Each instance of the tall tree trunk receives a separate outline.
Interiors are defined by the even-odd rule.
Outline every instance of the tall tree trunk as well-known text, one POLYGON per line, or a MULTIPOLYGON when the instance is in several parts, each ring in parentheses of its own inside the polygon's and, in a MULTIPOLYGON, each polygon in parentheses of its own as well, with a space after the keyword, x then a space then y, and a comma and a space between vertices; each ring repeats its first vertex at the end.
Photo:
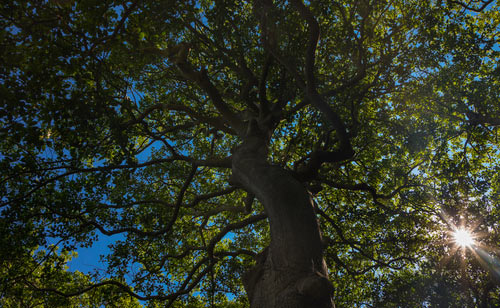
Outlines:
POLYGON ((253 193, 264 206, 270 223, 271 239, 270 246, 260 254, 256 265, 246 273, 243 282, 248 295, 251 307, 268 308, 333 308, 334 304, 332 299, 333 287, 328 278, 327 268, 323 258, 322 242, 319 228, 310 196, 305 187, 288 172, 280 167, 270 165, 266 159, 266 140, 257 136, 250 136, 235 151, 233 157, 233 179, 246 189, 253 193))

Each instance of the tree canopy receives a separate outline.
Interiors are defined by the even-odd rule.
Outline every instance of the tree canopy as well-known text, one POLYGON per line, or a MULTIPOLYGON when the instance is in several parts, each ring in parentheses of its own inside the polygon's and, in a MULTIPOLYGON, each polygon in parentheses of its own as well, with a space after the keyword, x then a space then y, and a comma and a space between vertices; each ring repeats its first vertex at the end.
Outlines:
POLYGON ((0 4, 0 173, 0 305, 7 307, 235 307, 259 306, 277 294, 314 307, 330 307, 330 297, 337 307, 500 307, 500 66, 500 7, 496 1, 384 0, 330 1, 219 0, 157 1, 70 0, 26 1, 6 0, 0 4), (102 258, 108 268, 91 273, 69 271, 67 263, 79 248, 92 246, 98 237, 121 235, 102 258), (461 247, 454 241, 453 232, 462 227, 471 231, 475 244, 461 247), (265 293, 264 284, 272 280, 287 285, 265 293), (315 279, 303 278, 307 260, 315 279))

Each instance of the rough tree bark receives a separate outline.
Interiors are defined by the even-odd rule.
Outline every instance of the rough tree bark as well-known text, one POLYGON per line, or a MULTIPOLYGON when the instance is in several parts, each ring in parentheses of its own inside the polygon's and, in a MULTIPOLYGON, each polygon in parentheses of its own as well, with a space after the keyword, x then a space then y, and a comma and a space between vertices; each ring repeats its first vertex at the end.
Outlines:
POLYGON ((310 196, 306 188, 287 171, 277 166, 270 165, 266 158, 266 139, 257 135, 253 135, 246 138, 243 142, 234 152, 232 166, 233 180, 255 195, 264 206, 270 223, 271 237, 270 246, 263 251, 257 259, 257 264, 245 274, 243 283, 247 292, 251 307, 268 308, 331 308, 335 306, 332 298, 333 286, 328 279, 327 267, 324 261, 321 235, 310 196))

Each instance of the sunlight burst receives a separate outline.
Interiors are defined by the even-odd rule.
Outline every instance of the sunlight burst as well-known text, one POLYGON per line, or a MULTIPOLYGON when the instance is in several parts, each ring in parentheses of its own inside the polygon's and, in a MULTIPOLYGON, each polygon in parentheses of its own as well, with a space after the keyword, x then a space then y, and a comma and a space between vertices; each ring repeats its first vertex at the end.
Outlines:
POLYGON ((458 229, 454 232, 454 236, 455 242, 456 244, 462 247, 469 247, 473 245, 474 245, 475 241, 474 240, 474 236, 468 230, 464 229, 458 229))

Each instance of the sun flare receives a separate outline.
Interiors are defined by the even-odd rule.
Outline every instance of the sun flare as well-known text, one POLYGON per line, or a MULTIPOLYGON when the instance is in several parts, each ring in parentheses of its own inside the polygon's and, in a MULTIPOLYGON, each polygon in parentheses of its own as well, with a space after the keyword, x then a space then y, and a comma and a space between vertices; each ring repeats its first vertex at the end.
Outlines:
POLYGON ((474 236, 471 233, 471 232, 465 229, 458 229, 454 232, 454 236, 455 242, 456 244, 462 247, 469 247, 475 244, 474 236))

